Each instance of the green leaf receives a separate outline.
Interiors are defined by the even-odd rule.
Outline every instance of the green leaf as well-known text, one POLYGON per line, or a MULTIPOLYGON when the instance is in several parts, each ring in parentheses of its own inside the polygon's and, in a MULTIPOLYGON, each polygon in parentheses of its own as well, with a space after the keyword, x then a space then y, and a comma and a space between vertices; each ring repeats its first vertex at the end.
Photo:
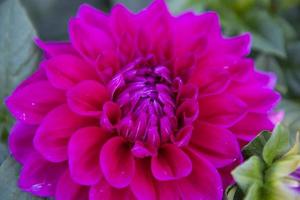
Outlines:
POLYGON ((120 2, 124 4, 129 8, 134 11, 138 11, 144 8, 149 4, 150 4, 151 0, 142 0, 144 1, 138 0, 113 0, 113 4, 114 3, 120 2))
POLYGON ((64 40, 68 39, 68 23, 70 18, 76 15, 76 13, 79 8, 80 4, 85 3, 89 4, 104 11, 108 11, 110 7, 110 1, 108 0, 48 0, 20 0, 28 12, 29 15, 41 38, 45 40, 64 40))
POLYGON ((280 65, 276 59, 272 56, 264 54, 259 54, 256 58, 256 66, 260 69, 264 71, 270 72, 274 72, 276 74, 277 78, 277 82, 276 89, 282 93, 282 94, 286 94, 288 89, 287 88, 285 77, 284 73, 280 65))
POLYGON ((263 151, 263 158, 265 162, 269 165, 271 165, 274 160, 282 156, 288 151, 291 146, 289 140, 289 132, 287 128, 282 125, 277 125, 274 130, 272 135, 265 145, 263 151))
POLYGON ((286 78, 289 91, 289 94, 294 97, 300 97, 300 72, 299 68, 300 64, 300 41, 296 41, 294 42, 289 44, 287 49, 288 55, 288 59, 283 64, 285 65, 284 68, 286 72, 286 78))
POLYGON ((252 156, 255 155, 261 158, 262 158, 262 154, 264 146, 267 142, 271 136, 271 132, 265 131, 263 131, 257 136, 251 142, 244 146, 244 147, 242 150, 243 155, 244 159, 247 159, 252 156))
POLYGON ((255 183, 255 184, 252 185, 249 189, 245 198, 243 199, 246 200, 262 200, 263 198, 262 192, 261 188, 262 189, 260 184, 255 183))
POLYGON ((18 84, 34 70, 40 57, 40 52, 33 43, 33 39, 36 35, 35 30, 30 21, 25 10, 21 5, 18 0, 6 0, 0 4, 0 79, 1 88, 0 93, 0 111, 1 125, 0 130, 1 142, 6 142, 2 140, 7 138, 7 134, 13 121, 7 111, 3 104, 5 98, 16 86, 18 84))
POLYGON ((247 160, 242 164, 236 168, 232 171, 232 174, 235 180, 244 193, 246 193, 249 187, 250 188, 253 184, 257 184, 262 185, 263 177, 264 164, 262 160, 257 156, 253 156, 247 160))
POLYGON ((286 56, 285 45, 284 34, 282 29, 278 23, 272 18, 270 14, 269 14, 265 11, 259 11, 255 12, 251 12, 246 16, 245 20, 249 28, 249 30, 252 34, 253 42, 253 48, 259 51, 266 52, 264 53, 275 55, 281 58, 285 58, 286 56))
POLYGON ((229 185, 231 186, 227 187, 225 194, 226 194, 226 200, 240 200, 244 198, 244 194, 242 190, 235 184, 233 185, 229 185))
POLYGON ((292 144, 293 141, 295 137, 294 138, 293 134, 296 134, 297 131, 300 130, 300 102, 295 101, 288 99, 282 99, 282 100, 279 106, 279 110, 283 110, 285 112, 285 116, 283 120, 283 123, 289 128, 290 132, 290 134, 292 134, 290 143, 292 144))
POLYGON ((16 161, 15 162, 12 158, 8 157, 2 164, 0 167, 0 178, 1 182, 0 187, 0 199, 7 200, 37 200, 42 198, 40 198, 34 197, 26 193, 20 191, 18 187, 17 186, 17 181, 20 168, 16 161))
POLYGON ((20 4, 18 0, 5 0, 0 6, 0 75, 0 86, 1 84, 0 98, 1 100, 10 93, 11 90, 15 88, 17 84, 31 73, 36 68, 40 53, 33 42, 33 38, 37 35, 36 34, 35 30, 27 15, 25 10, 20 4))

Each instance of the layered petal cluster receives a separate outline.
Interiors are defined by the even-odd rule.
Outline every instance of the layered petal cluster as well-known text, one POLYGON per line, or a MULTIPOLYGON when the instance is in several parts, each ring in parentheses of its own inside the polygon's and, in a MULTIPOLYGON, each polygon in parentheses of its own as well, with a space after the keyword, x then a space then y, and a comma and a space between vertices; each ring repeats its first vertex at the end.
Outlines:
POLYGON ((223 186, 231 182, 230 171, 241 159, 240 147, 258 134, 261 130, 273 130, 273 124, 269 117, 280 96, 273 89, 275 81, 274 75, 257 71, 252 60, 246 57, 250 50, 250 34, 229 38, 222 37, 220 24, 217 14, 213 12, 198 14, 188 12, 173 17, 162 0, 156 0, 148 7, 138 13, 132 13, 120 4, 115 6, 109 15, 84 4, 80 8, 76 17, 70 20, 69 26, 70 42, 44 42, 37 39, 37 44, 44 52, 44 59, 35 73, 21 84, 6 100, 6 105, 17 121, 11 132, 9 139, 10 150, 15 159, 23 165, 18 185, 23 190, 39 196, 52 196, 59 200, 108 200, 154 199, 217 200, 223 197, 223 186))

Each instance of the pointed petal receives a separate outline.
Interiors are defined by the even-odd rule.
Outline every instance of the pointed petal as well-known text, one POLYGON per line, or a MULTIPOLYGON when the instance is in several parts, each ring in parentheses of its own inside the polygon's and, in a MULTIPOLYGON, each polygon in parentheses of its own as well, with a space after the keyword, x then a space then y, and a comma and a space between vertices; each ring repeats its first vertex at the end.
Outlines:
POLYGON ((206 122, 225 127, 231 126, 241 119, 246 113, 247 109, 246 104, 235 96, 225 93, 222 94, 204 97, 199 99, 199 108, 209 108, 207 109, 202 109, 199 113, 199 115, 200 119, 206 122))
POLYGON ((223 167, 229 164, 234 162, 236 160, 241 157, 240 149, 237 140, 233 134, 229 131, 227 129, 205 123, 197 122, 195 124, 193 133, 191 141, 191 148, 195 149, 198 153, 202 155, 215 165, 214 166, 218 168, 223 167))
POLYGON ((42 61, 42 65, 46 71, 47 75, 48 78, 52 85, 60 89, 68 89, 79 82, 83 80, 97 80, 98 78, 96 74, 96 70, 88 63, 79 57, 78 57, 71 55, 59 55, 61 56, 56 56, 43 62, 42 61))
POLYGON ((112 37, 106 32, 93 26, 91 26, 87 24, 79 18, 75 18, 77 19, 72 19, 69 24, 69 32, 72 44, 76 49, 78 51, 90 61, 95 62, 100 55, 104 52, 102 51, 113 51, 115 47, 114 44, 112 37))
POLYGON ((248 113, 248 114, 230 128, 230 129, 235 135, 238 139, 248 142, 252 140, 257 134, 263 130, 270 131, 272 131, 274 127, 274 124, 272 123, 268 114, 252 113, 248 113))
POLYGON ((70 42, 45 42, 39 39, 36 39, 35 42, 39 48, 43 50, 47 59, 64 54, 79 55, 76 51, 72 46, 70 42))
POLYGON ((6 99, 6 104, 11 113, 19 120, 28 124, 36 124, 40 123, 47 113, 57 106, 61 104, 64 100, 64 96, 62 91, 56 89, 47 81, 37 81, 39 82, 34 82, 27 85, 14 91, 13 94, 6 99))

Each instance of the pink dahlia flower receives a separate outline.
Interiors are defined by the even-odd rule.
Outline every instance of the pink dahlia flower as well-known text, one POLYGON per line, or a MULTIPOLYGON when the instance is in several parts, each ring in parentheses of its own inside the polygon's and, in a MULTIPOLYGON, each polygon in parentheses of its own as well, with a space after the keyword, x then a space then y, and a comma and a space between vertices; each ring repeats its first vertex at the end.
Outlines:
POLYGON ((44 42, 37 40, 38 46, 44 51, 45 57, 37 71, 20 85, 7 99, 6 105, 17 120, 9 138, 9 144, 12 156, 23 165, 18 186, 23 190, 39 196, 53 196, 58 200, 85 200, 155 199, 216 200, 222 199, 224 185, 228 184, 232 167, 241 160, 240 147, 262 130, 270 130, 274 127, 269 116, 279 99, 279 94, 273 91, 275 77, 255 70, 253 61, 246 57, 250 50, 250 34, 229 38, 222 37, 218 16, 213 12, 207 12, 199 15, 191 12, 172 17, 163 1, 158 0, 137 14, 133 14, 121 5, 116 5, 108 15, 87 5, 82 5, 76 17, 70 20, 69 28, 70 42, 44 42))

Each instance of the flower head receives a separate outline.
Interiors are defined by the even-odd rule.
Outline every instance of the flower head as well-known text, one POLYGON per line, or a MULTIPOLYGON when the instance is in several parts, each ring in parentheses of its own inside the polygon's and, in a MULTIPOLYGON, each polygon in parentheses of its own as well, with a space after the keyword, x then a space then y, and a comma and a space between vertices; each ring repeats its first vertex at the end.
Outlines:
POLYGON ((156 0, 147 8, 136 14, 131 13, 123 5, 116 5, 108 15, 87 5, 82 5, 76 17, 70 20, 69 28, 70 42, 43 42, 37 39, 37 44, 44 52, 45 57, 37 71, 20 85, 5 102, 17 120, 9 139, 10 149, 13 155, 23 166, 19 182, 21 189, 40 196, 53 196, 57 199, 192 199, 221 199, 223 192, 222 182, 226 185, 230 179, 230 171, 241 158, 240 146, 249 141, 262 130, 270 130, 274 127, 269 115, 279 99, 279 95, 273 91, 275 76, 255 70, 253 60, 246 58, 250 50, 250 34, 229 38, 222 37, 218 16, 213 12, 207 12, 200 15, 190 12, 175 17, 170 14, 163 1, 156 0))

